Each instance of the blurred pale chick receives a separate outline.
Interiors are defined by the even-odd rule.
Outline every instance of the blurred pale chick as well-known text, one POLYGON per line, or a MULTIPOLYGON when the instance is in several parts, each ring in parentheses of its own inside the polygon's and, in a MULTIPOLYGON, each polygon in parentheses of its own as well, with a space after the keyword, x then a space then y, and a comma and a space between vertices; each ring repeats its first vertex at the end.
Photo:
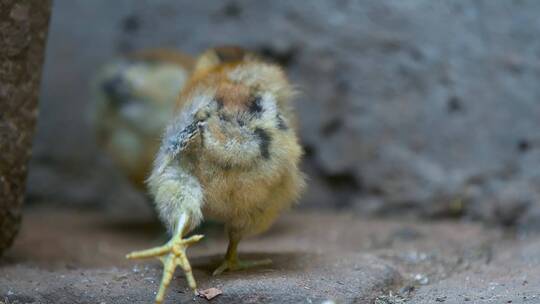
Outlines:
POLYGON ((102 68, 93 82, 93 122, 99 147, 106 151, 116 166, 131 182, 135 187, 142 191, 146 189, 145 181, 151 171, 153 160, 159 148, 162 135, 167 124, 173 117, 174 109, 179 93, 185 84, 194 65, 194 59, 177 51, 164 49, 157 49, 134 53, 112 61, 102 68))

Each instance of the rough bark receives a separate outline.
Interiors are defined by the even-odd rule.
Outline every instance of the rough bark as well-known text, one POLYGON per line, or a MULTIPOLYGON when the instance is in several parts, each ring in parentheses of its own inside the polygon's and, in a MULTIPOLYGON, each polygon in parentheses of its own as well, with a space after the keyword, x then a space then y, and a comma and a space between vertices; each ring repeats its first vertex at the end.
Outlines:
POLYGON ((17 1, 13 0, 0 0, 0 254, 11 245, 20 225, 26 175, 34 128, 37 115, 37 103, 39 84, 49 17, 50 13, 50 1, 40 0, 17 1))

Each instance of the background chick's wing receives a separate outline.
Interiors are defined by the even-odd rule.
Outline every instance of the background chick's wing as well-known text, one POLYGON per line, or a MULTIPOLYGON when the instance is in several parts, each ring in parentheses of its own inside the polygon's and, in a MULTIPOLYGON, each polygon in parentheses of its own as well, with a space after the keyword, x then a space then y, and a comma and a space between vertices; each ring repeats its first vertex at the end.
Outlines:
POLYGON ((150 172, 152 163, 158 149, 163 130, 172 116, 179 92, 181 91, 194 65, 194 59, 177 51, 162 49, 154 49, 140 52, 116 59, 105 65, 98 74, 93 84, 93 121, 99 146, 106 151, 120 170, 127 176, 134 186, 140 189, 144 189, 144 181, 150 172))

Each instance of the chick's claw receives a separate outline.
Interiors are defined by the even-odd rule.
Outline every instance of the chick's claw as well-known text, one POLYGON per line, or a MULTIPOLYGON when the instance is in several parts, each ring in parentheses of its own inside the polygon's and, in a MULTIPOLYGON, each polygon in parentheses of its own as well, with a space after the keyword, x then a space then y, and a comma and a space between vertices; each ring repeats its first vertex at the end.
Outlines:
POLYGON ((197 294, 196 290, 197 286, 192 271, 186 252, 187 247, 197 242, 204 237, 201 235, 195 235, 183 240, 180 235, 176 235, 165 245, 145 250, 133 252, 127 255, 126 258, 131 259, 139 259, 155 257, 159 259, 163 264, 163 274, 159 289, 156 298, 156 304, 163 303, 165 292, 173 277, 174 272, 177 266, 180 266, 184 271, 189 287, 197 294))

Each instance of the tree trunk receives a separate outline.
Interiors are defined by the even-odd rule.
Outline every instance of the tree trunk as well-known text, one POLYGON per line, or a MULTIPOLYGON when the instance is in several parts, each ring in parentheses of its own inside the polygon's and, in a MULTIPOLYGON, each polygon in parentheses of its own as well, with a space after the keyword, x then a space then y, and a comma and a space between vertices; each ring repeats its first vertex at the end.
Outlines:
POLYGON ((42 65, 51 3, 47 0, 0 0, 0 254, 11 245, 20 225, 26 175, 34 128, 37 115, 37 102, 42 65))

